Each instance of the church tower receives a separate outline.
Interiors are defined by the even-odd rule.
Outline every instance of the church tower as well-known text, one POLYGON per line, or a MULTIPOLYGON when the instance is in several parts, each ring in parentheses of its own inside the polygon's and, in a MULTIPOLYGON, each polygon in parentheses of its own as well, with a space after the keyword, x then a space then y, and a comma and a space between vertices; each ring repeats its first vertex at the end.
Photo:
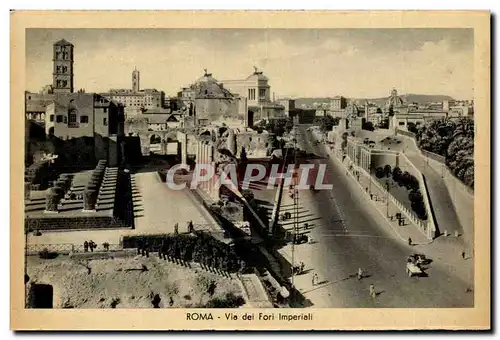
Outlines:
POLYGON ((74 87, 74 77, 73 73, 74 53, 73 55, 74 45, 63 39, 53 44, 53 93, 73 93, 74 87))
POLYGON ((140 82, 139 84, 140 78, 140 74, 138 70, 136 69, 135 68, 132 74, 132 89, 134 93, 138 93, 140 90, 140 82))

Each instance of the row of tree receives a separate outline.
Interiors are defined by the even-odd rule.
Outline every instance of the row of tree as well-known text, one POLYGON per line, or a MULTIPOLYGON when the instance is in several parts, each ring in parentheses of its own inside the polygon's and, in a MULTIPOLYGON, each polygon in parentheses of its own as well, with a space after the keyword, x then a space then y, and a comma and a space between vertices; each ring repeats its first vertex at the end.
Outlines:
POLYGON ((240 260, 233 248, 228 245, 217 240, 211 236, 203 232, 195 232, 195 237, 191 234, 184 234, 160 236, 147 236, 135 237, 124 239, 124 246, 145 247, 151 251, 160 250, 168 256, 188 262, 193 261, 226 271, 234 272, 240 269, 240 260))
POLYGON ((314 120, 313 124, 318 125, 321 131, 321 132, 325 133, 329 131, 332 131, 333 127, 339 125, 340 120, 341 119, 337 117, 333 117, 329 115, 324 115, 326 116, 316 117, 314 120))
POLYGON ((259 123, 252 128, 260 133, 264 130, 274 134, 279 137, 283 136, 285 133, 289 133, 293 127, 293 123, 291 119, 274 119, 270 120, 264 120, 259 123))
POLYGON ((416 135, 419 147, 424 150, 435 153, 445 157, 447 167, 465 184, 473 188, 474 186, 474 121, 469 118, 461 118, 458 120, 447 120, 433 121, 426 124, 421 128, 412 130, 416 135))
POLYGON ((387 178, 391 178, 391 174, 394 182, 395 182, 401 187, 405 187, 409 191, 408 198, 410 202, 412 209, 418 217, 423 220, 427 220, 427 214, 426 210, 423 196, 420 191, 418 179, 407 171, 402 171, 399 167, 395 167, 392 169, 390 165, 386 165, 383 167, 377 167, 375 170, 375 174, 377 178, 381 179, 385 177, 387 178))

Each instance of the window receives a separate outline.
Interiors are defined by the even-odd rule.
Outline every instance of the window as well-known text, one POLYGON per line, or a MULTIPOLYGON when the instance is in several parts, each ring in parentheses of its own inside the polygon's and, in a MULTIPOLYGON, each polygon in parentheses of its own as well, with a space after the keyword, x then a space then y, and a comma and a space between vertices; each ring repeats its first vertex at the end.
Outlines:
POLYGON ((261 99, 265 99, 266 95, 266 89, 259 89, 259 98, 261 99))
POLYGON ((404 120, 403 122, 399 122, 399 124, 398 122, 399 126, 404 126, 405 124, 404 120))
POLYGON ((76 123, 77 121, 77 117, 76 113, 72 112, 69 115, 69 123, 76 123))
POLYGON ((103 109, 105 114, 106 112, 107 114, 107 108, 106 107, 103 109))
POLYGON ((103 118, 103 125, 106 126, 107 126, 107 118, 103 118))
POLYGON ((255 93, 256 95, 255 89, 250 89, 248 90, 249 92, 249 100, 255 100, 255 93))
POLYGON ((63 116, 61 115, 57 115, 56 118, 56 122, 58 123, 62 123, 63 121, 63 116))
POLYGON ((54 122, 54 115, 53 114, 49 116, 49 120, 50 122, 54 122))
POLYGON ((88 123, 89 119, 88 121, 88 116, 86 115, 82 115, 80 118, 80 123, 82 123, 84 124, 88 123))

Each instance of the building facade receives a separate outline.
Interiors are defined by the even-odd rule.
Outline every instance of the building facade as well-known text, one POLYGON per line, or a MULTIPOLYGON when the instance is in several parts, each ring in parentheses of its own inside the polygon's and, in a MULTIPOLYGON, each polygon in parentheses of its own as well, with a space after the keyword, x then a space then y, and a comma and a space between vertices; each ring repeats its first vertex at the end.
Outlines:
POLYGON ((270 87, 268 83, 269 79, 260 71, 255 68, 254 72, 245 79, 233 80, 224 80, 223 82, 224 86, 228 88, 231 92, 239 95, 239 96, 247 98, 248 106, 258 106, 266 104, 271 102, 270 87))
POLYGON ((157 110, 165 107, 165 93, 156 89, 140 89, 140 73, 136 68, 132 73, 132 89, 110 89, 108 93, 103 93, 102 96, 108 99, 122 104, 125 109, 125 113, 127 116, 134 115, 153 110, 157 110))

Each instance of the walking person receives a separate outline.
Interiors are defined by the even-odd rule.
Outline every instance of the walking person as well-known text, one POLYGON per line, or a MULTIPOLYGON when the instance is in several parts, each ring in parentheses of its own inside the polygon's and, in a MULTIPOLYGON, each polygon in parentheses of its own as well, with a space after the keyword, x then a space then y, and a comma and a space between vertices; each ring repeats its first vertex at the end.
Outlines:
POLYGON ((412 239, 410 238, 408 238, 408 245, 410 246, 414 245, 412 243, 412 239))
POLYGON ((84 243, 84 252, 88 252, 89 244, 86 240, 84 243))
POLYGON ((315 286, 316 284, 316 274, 313 274, 312 277, 312 286, 315 286))
POLYGON ((461 258, 465 260, 466 256, 466 255, 465 251, 462 251, 461 256, 463 257, 461 258))
POLYGON ((92 252, 93 252, 95 243, 94 243, 91 239, 89 243, 89 247, 91 251, 92 252))
POLYGON ((373 284, 370 284, 369 291, 371 297, 374 298, 376 297, 376 294, 375 289, 373 284))
POLYGON ((360 267, 358 270, 357 276, 358 280, 361 280, 363 277, 363 271, 360 267))
POLYGON ((142 250, 143 244, 142 240, 138 240, 137 243, 137 255, 141 255, 142 254, 142 250))

